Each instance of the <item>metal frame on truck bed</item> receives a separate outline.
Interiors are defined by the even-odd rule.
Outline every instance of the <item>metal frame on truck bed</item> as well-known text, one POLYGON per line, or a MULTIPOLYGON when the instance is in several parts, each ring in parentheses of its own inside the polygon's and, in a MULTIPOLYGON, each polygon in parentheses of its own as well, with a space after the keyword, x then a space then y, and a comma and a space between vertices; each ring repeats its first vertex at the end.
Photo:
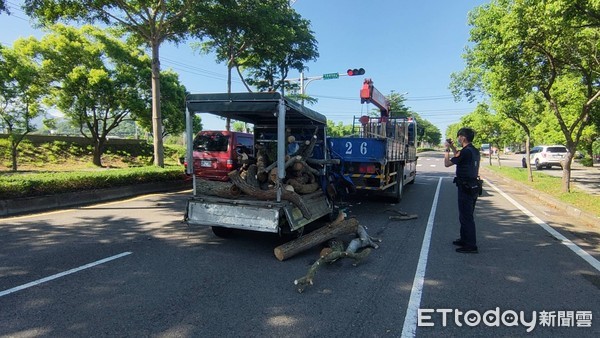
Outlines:
MULTIPOLYGON (((267 199, 244 195, 234 198, 225 198, 201 193, 198 185, 201 181, 193 177, 193 196, 187 201, 186 218, 188 224, 211 226, 216 235, 225 235, 232 229, 238 229, 277 233, 299 231, 307 224, 332 212, 333 205, 326 195, 327 165, 312 164, 310 169, 315 175, 319 189, 311 193, 291 197, 296 203, 284 198, 292 193, 285 190, 286 164, 290 158, 290 149, 299 144, 303 146, 310 142, 310 158, 317 162, 327 160, 328 154, 325 148, 326 126, 326 117, 293 101, 284 98, 278 93, 218 93, 214 94, 189 94, 186 101, 187 160, 191 160, 193 151, 192 147, 194 132, 192 128, 193 115, 199 113, 208 113, 235 120, 253 124, 255 145, 269 154, 273 162, 271 166, 276 168, 273 185, 265 191, 273 193, 272 198, 267 199), (304 208, 298 208, 298 201, 304 208)), ((187 169, 190 175, 191 165, 187 169)))

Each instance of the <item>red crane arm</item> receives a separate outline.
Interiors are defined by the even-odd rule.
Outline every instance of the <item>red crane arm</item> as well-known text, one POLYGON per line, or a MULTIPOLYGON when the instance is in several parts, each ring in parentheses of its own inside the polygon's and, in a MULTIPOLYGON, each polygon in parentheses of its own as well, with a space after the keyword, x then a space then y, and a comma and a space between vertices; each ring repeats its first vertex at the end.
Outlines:
POLYGON ((388 117, 389 115, 390 106, 389 102, 385 96, 379 91, 375 88, 371 79, 365 79, 363 83, 363 87, 360 91, 361 103, 372 103, 379 108, 382 116, 388 117))

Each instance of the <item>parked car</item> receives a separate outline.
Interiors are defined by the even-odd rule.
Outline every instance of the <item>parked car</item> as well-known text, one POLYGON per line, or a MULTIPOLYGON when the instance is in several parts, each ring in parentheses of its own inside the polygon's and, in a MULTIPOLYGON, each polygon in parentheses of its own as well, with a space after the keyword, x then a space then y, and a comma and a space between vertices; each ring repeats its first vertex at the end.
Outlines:
MULTIPOLYGON (((549 169, 553 166, 558 166, 562 168, 562 162, 566 156, 567 150, 565 146, 559 145, 541 145, 533 148, 530 152, 529 162, 533 166, 538 170, 544 169, 544 167, 549 169)), ((523 168, 527 168, 526 156, 524 156, 522 160, 522 164, 523 168)))
POLYGON ((194 139, 193 144, 194 172, 196 176, 204 179, 220 181, 229 181, 227 174, 231 171, 240 167, 244 154, 248 157, 254 157, 254 138, 253 134, 227 131, 200 131, 194 139))
POLYGON ((489 156, 490 154, 490 144, 482 144, 480 148, 480 152, 481 156, 489 156))

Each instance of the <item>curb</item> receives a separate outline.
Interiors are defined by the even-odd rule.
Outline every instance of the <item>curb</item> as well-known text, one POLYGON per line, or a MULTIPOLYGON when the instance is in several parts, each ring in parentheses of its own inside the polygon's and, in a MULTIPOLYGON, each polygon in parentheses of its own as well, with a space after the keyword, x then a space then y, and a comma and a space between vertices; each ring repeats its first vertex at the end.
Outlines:
POLYGON ((558 200, 551 196, 523 185, 506 177, 499 175, 494 172, 489 170, 484 167, 479 168, 484 174, 484 179, 493 178, 494 180, 501 181, 514 187, 515 187, 525 193, 530 197, 537 199, 538 201, 563 212, 588 226, 594 227, 600 230, 600 218, 585 211, 579 209, 570 204, 558 200))
POLYGON ((0 200, 0 217, 6 217, 24 214, 51 210, 68 207, 87 205, 102 202, 124 199, 145 194, 161 192, 176 191, 191 189, 191 181, 180 180, 182 181, 153 182, 135 185, 93 190, 32 197, 22 198, 7 200, 0 200))

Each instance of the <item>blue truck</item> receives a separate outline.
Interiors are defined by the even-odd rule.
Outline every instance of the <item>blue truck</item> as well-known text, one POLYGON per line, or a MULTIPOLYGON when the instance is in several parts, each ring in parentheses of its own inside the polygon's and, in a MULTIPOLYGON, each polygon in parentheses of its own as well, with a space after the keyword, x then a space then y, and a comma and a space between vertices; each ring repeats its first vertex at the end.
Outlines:
POLYGON ((352 135, 348 137, 329 137, 327 141, 331 159, 338 159, 341 163, 332 167, 332 172, 337 174, 357 191, 368 191, 389 197, 396 203, 402 199, 404 185, 415 183, 417 161, 418 157, 416 151, 417 121, 410 117, 391 117, 389 101, 373 86, 373 82, 366 78, 360 93, 362 103, 372 103, 380 109, 380 115, 376 117, 370 116, 354 117, 352 135))

